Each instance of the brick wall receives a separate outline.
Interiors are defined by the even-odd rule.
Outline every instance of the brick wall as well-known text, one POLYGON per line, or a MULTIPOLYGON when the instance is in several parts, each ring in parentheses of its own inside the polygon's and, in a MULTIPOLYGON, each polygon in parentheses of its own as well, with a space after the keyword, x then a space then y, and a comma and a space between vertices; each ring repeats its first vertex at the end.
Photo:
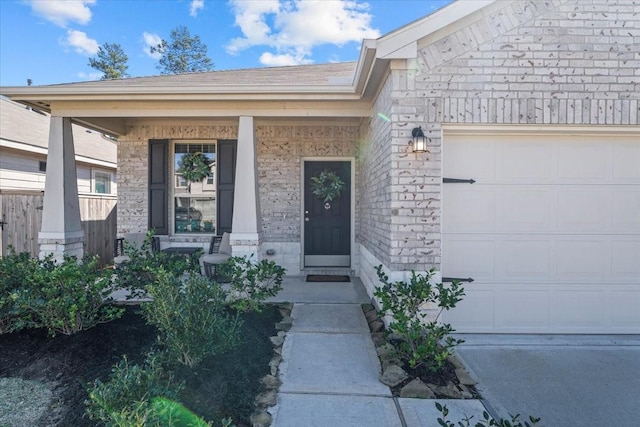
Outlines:
MULTIPOLYGON (((316 157, 356 157, 360 130, 359 126, 338 126, 288 125, 268 126, 259 124, 256 129, 260 207, 262 212, 262 248, 275 250, 274 259, 290 271, 299 270, 300 263, 301 159, 316 157)), ((146 230, 148 216, 147 167, 148 155, 147 140, 152 139, 237 139, 237 126, 177 125, 146 124, 131 126, 128 135, 118 141, 118 175, 119 183, 118 234, 146 230)), ((356 185, 359 180, 356 164, 356 185)))
POLYGON ((392 127, 391 123, 392 109, 392 82, 389 78, 383 85, 372 110, 372 116, 368 125, 367 134, 361 145, 359 161, 361 165, 360 170, 360 185, 357 192, 361 208, 359 218, 360 227, 357 228, 357 241, 383 263, 388 264, 390 260, 392 240, 391 235, 391 208, 392 198, 398 196, 391 193, 391 179, 392 127))
POLYGON ((123 235, 130 232, 145 232, 148 226, 148 139, 237 139, 237 126, 227 125, 179 125, 141 124, 129 126, 128 132, 126 136, 118 140, 118 235, 123 235))
POLYGON ((259 126, 256 129, 258 165, 258 177, 260 189, 260 204, 263 215, 262 220, 264 240, 273 242, 284 241, 299 241, 301 220, 301 159, 312 157, 355 157, 359 131, 359 126, 309 126, 301 125, 279 126, 259 126))
MULTIPOLYGON (((367 250, 392 270, 424 270, 440 264, 441 123, 481 124, 634 125, 639 124, 640 74, 640 3, 634 1, 580 0, 533 0, 529 1, 499 2, 467 18, 467 25, 451 33, 439 32, 419 41, 416 60, 393 60, 390 65, 391 94, 387 101, 387 82, 376 104, 376 110, 390 102, 389 116, 391 120, 390 251, 380 250, 377 242, 362 238, 367 250), (429 154, 412 154, 407 146, 412 127, 422 125, 429 140, 429 154)), ((365 183, 362 206, 375 206, 375 198, 365 183)), ((367 131, 374 144, 381 125, 374 117, 367 131)), ((374 230, 373 221, 363 222, 363 234, 370 235, 374 230)), ((371 214, 363 212, 363 218, 369 219, 371 214)), ((363 156, 363 162, 376 163, 363 156)), ((386 188, 379 180, 376 185, 386 188)))

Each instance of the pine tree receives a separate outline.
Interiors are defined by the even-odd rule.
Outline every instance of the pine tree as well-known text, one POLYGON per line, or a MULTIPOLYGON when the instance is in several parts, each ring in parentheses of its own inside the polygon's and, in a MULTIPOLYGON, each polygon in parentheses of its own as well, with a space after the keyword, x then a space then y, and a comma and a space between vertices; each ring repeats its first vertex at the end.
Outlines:
POLYGON ((106 43, 102 46, 100 46, 96 57, 89 59, 89 66, 104 73, 100 80, 116 79, 128 77, 128 63, 127 65, 128 57, 124 52, 120 44, 114 43, 115 44, 106 43))
POLYGON ((152 53, 157 52, 162 54, 157 67, 163 74, 178 74, 190 72, 208 71, 212 69, 214 65, 210 58, 207 55, 207 46, 201 42, 199 36, 191 37, 188 29, 183 26, 177 26, 170 34, 170 42, 164 40, 156 46, 151 48, 152 53))

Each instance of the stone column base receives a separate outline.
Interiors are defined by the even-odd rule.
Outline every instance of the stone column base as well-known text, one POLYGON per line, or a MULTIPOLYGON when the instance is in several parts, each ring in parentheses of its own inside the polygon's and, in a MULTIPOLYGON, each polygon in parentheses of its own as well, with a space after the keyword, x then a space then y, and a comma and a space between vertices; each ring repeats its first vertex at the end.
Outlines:
POLYGON ((245 256, 253 260, 258 261, 261 259, 261 235, 257 233, 231 233, 230 237, 230 241, 232 248, 232 256, 245 256))
POLYGON ((65 236, 56 236, 55 233, 48 233, 40 232, 38 238, 38 242, 40 246, 39 258, 43 259, 47 256, 53 254, 53 259, 59 263, 63 261, 64 255, 75 256, 78 260, 82 259, 84 252, 84 233, 81 231, 65 236))

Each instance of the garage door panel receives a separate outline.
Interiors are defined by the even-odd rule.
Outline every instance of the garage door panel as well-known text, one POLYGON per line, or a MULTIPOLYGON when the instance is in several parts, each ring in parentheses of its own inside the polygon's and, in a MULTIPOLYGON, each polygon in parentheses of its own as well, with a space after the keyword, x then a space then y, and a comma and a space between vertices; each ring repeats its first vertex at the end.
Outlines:
POLYGON ((451 266, 451 270, 456 272, 456 277, 467 277, 471 274, 478 279, 492 279, 495 275, 495 242, 492 240, 483 240, 483 236, 474 236, 470 238, 453 239, 446 247, 443 247, 443 256, 446 256, 451 266))
POLYGON ((575 189, 575 186, 568 186, 558 195, 557 214, 557 232, 599 232, 608 231, 608 219, 611 215, 612 194, 604 189, 575 189))
POLYGON ((538 233, 551 230, 552 225, 551 218, 548 207, 554 200, 554 195, 553 191, 547 189, 543 189, 538 186, 515 186, 514 188, 510 187, 498 190, 500 203, 499 210, 497 213, 498 219, 497 231, 507 230, 517 232, 533 232, 538 233))
POLYGON ((604 144, 600 142, 586 143, 574 142, 570 144, 557 144, 558 156, 557 160, 558 164, 558 178, 562 179, 583 180, 596 180, 600 181, 607 178, 610 164, 611 148, 608 144, 604 144))
POLYGON ((629 141, 624 142, 620 142, 613 145, 613 162, 612 173, 614 181, 622 181, 626 183, 640 183, 640 144, 629 141))
POLYGON ((550 319, 551 325, 562 325, 568 330, 578 330, 602 328, 605 323, 605 307, 609 304, 606 304, 605 292, 595 289, 585 289, 574 287, 573 289, 556 291, 551 300, 550 319))
POLYGON ((495 323, 494 318, 495 308, 495 290, 475 290, 469 286, 465 288, 465 297, 456 307, 442 314, 442 320, 451 324, 458 330, 472 330, 476 331, 483 330, 494 327, 495 323))
POLYGON ((554 173, 552 170, 553 165, 549 162, 551 155, 552 145, 543 145, 533 142, 523 142, 516 144, 503 144, 501 159, 502 168, 499 172, 499 178, 503 180, 507 180, 511 182, 517 182, 520 180, 534 180, 537 182, 548 180, 554 173))
POLYGON ((453 162, 445 162, 443 169, 447 176, 456 178, 473 176, 477 179, 495 179, 496 175, 496 163, 497 159, 496 150, 496 145, 492 142, 486 141, 480 144, 470 142, 458 144, 454 146, 447 147, 449 159, 457 159, 453 162))
MULTIPOLYGON (((617 189, 613 191, 611 210, 611 232, 617 232, 627 233, 630 231, 635 234, 640 233, 640 191, 636 188, 625 188, 621 189, 617 189)), ((640 170, 640 163, 638 167, 640 170)))
MULTIPOLYGON (((616 240, 611 243, 611 277, 617 280, 634 281, 640 281, 640 241, 616 240)), ((640 311, 640 304, 636 310, 640 311)))
POLYGON ((459 232, 470 230, 475 230, 479 228, 486 230, 495 230, 496 209, 497 209, 496 194, 493 189, 480 189, 476 191, 461 186, 448 193, 443 202, 443 209, 451 213, 443 223, 443 229, 448 230, 455 230, 459 232))
POLYGON ((516 280, 531 282, 537 282, 549 280, 551 275, 550 262, 552 255, 552 242, 547 239, 538 240, 506 240, 497 245, 498 256, 497 261, 498 264, 495 269, 500 277, 507 281, 516 280))
POLYGON ((611 307, 613 308, 611 311, 611 324, 619 330, 623 330, 623 328, 629 328, 630 331, 637 331, 638 323, 638 312, 640 305, 640 290, 630 290, 627 288, 622 287, 611 292, 611 307))
POLYGON ((443 189, 443 246, 442 271, 444 276, 474 278, 475 282, 465 285, 467 295, 457 310, 442 316, 461 332, 544 333, 640 333, 640 138, 631 136, 578 134, 572 135, 457 135, 450 138, 445 130, 443 141, 444 176, 476 179, 476 184, 444 184, 443 189))
POLYGON ((556 243, 556 251, 554 259, 556 263, 557 279, 565 282, 585 281, 590 282, 596 280, 601 280, 604 276, 605 271, 609 271, 608 262, 607 250, 604 239, 577 239, 573 237, 569 239, 560 237, 556 243))
POLYGON ((529 327, 548 328, 549 324, 549 291, 542 289, 538 290, 528 289, 524 289, 514 290, 515 286, 502 286, 500 291, 495 293, 497 310, 495 316, 496 320, 495 327, 499 329, 518 327, 529 327), (513 301, 520 302, 514 305, 513 301))

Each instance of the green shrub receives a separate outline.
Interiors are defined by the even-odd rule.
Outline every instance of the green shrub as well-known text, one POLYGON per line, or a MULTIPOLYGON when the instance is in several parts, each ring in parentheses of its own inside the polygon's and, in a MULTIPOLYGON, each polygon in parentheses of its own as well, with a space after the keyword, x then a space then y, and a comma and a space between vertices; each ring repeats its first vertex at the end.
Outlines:
POLYGON ((220 268, 222 275, 230 279, 231 291, 228 299, 231 307, 237 310, 245 312, 250 310, 255 311, 260 311, 262 305, 267 298, 274 296, 282 289, 281 285, 285 274, 285 269, 270 260, 263 260, 256 263, 245 257, 232 257, 229 261, 220 268))
POLYGON ((26 252, 18 253, 11 247, 9 247, 9 254, 0 258, 0 334, 10 333, 21 329, 25 327, 32 326, 34 322, 29 313, 21 306, 20 301, 26 279, 32 275, 39 265, 38 260, 30 257, 30 254, 26 252))
MULTIPOLYGON (((511 415, 511 420, 507 420, 503 419, 495 420, 485 411, 483 411, 483 419, 473 424, 473 427, 530 427, 536 425, 540 420, 540 418, 536 418, 532 416, 529 416, 529 421, 523 421, 519 420, 519 414, 515 416, 511 415)), ((442 416, 437 419, 438 423, 441 427, 468 427, 472 426, 472 417, 465 417, 463 420, 456 423, 452 422, 447 419, 448 413, 448 409, 445 405, 441 405, 438 401, 435 404, 437 410, 441 412, 442 416)))
POLYGON ((378 278, 383 284, 375 290, 374 295, 380 300, 382 307, 380 316, 390 315, 391 320, 386 331, 399 337, 399 341, 395 347, 400 357, 408 362, 409 366, 413 368, 423 365, 428 369, 435 372, 441 369, 454 346, 464 342, 449 336, 453 331, 451 325, 438 322, 439 317, 443 310, 448 310, 456 306, 464 294, 464 289, 456 281, 449 287, 445 287, 442 283, 433 285, 432 280, 436 270, 432 269, 424 275, 413 272, 409 283, 401 281, 390 283, 388 277, 382 270, 382 264, 376 268, 378 278), (429 320, 427 309, 430 304, 435 304, 438 308, 437 314, 429 320))
POLYGON ((51 335, 58 333, 69 335, 118 318, 123 314, 124 310, 113 306, 109 296, 113 290, 111 283, 111 270, 99 269, 99 257, 86 255, 80 264, 75 257, 64 256, 62 263, 55 262, 51 256, 41 260, 26 260, 20 258, 21 265, 26 269, 22 274, 22 285, 11 295, 19 311, 29 319, 29 326, 46 328, 51 335))
POLYGON ((161 268, 177 277, 181 276, 186 272, 196 272, 200 271, 198 260, 202 252, 198 251, 190 256, 174 253, 169 253, 152 249, 155 232, 150 229, 141 247, 137 247, 125 240, 124 252, 130 259, 117 266, 115 282, 117 288, 129 290, 130 294, 129 298, 136 298, 147 297, 146 288, 156 281, 155 273, 161 268))
POLYGON ((182 389, 183 385, 175 381, 172 373, 165 370, 158 355, 150 354, 142 366, 129 363, 126 357, 114 366, 107 382, 95 381, 88 390, 89 398, 86 402, 86 414, 90 419, 100 422, 108 427, 159 426, 166 425, 161 422, 157 412, 152 409, 152 398, 157 397, 163 397, 174 400, 182 389))
POLYGON ((142 304, 143 314, 148 323, 157 327, 159 331, 158 339, 170 359, 188 366, 194 366, 207 356, 221 353, 236 346, 240 339, 240 328, 242 323, 237 313, 233 314, 226 310, 225 301, 227 294, 218 284, 212 283, 206 278, 194 273, 190 274, 189 279, 183 280, 160 268, 153 273, 157 280, 153 284, 147 285, 147 291, 152 301, 142 304))

